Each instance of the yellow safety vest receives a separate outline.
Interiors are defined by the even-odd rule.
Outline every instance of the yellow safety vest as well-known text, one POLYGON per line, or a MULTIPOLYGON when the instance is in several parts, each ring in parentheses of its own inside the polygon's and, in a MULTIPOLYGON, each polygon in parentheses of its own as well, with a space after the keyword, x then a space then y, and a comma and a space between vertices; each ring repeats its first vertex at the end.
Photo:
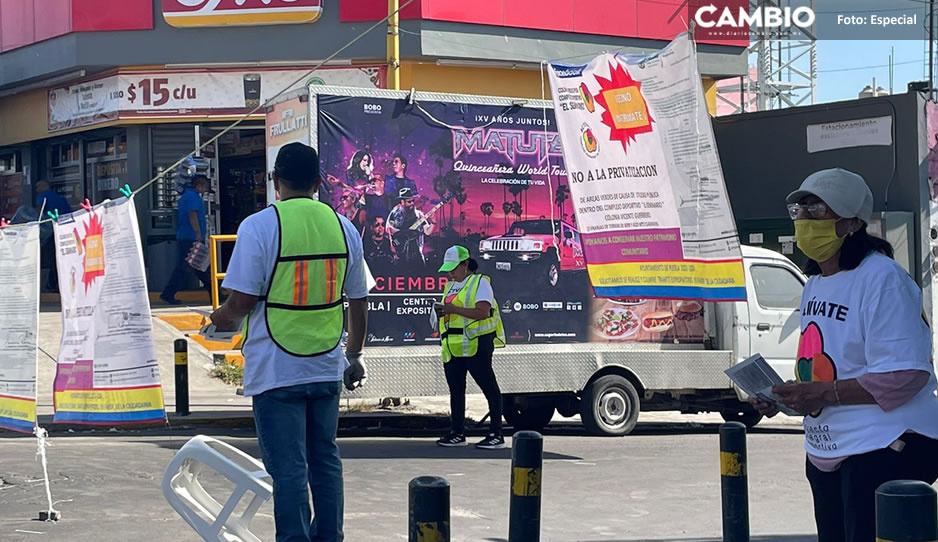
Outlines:
POLYGON ((343 291, 349 251, 343 228, 337 214, 329 206, 308 198, 294 198, 274 203, 279 223, 279 251, 265 300, 265 318, 270 337, 279 348, 294 356, 310 357, 328 353, 339 345, 344 329, 343 291))
MULTIPOLYGON (((442 345, 442 360, 444 364, 454 357, 472 357, 478 352, 478 340, 480 336, 495 333, 495 345, 497 349, 506 345, 504 329, 499 315, 497 302, 493 299, 490 317, 482 320, 472 320, 456 314, 447 315, 440 319, 439 326, 442 345)), ((465 308, 475 308, 479 286, 482 280, 491 280, 485 275, 473 274, 467 278, 467 282, 460 292, 458 292, 452 302, 455 306, 465 308)), ((448 283, 443 295, 443 302, 445 303, 453 283, 448 283)))

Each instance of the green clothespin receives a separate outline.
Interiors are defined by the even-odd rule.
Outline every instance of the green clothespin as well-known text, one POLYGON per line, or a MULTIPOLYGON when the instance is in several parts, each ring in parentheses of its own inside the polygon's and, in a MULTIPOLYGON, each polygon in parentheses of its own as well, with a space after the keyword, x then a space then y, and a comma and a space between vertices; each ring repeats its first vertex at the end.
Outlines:
POLYGON ((130 198, 132 197, 133 193, 129 185, 130 184, 126 184, 121 188, 119 190, 122 195, 129 199, 130 198))
POLYGON ((59 213, 58 209, 53 210, 55 211, 47 211, 47 214, 52 220, 57 221, 59 217, 59 213))

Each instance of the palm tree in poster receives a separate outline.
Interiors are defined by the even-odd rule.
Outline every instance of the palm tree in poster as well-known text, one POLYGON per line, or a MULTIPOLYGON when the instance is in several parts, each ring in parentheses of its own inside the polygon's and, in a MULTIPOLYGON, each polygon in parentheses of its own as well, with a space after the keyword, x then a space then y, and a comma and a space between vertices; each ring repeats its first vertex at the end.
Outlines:
POLYGON ((458 191, 454 193, 454 198, 459 206, 460 216, 460 227, 459 229, 461 235, 464 230, 464 225, 465 213, 463 210, 463 206, 466 202, 468 198, 467 194, 461 182, 458 186, 458 191))
POLYGON ((494 209, 494 204, 490 202, 485 202, 480 205, 480 210, 484 217, 483 232, 487 234, 489 230, 490 217, 493 213, 494 209))
POLYGON ((504 215, 504 231, 507 232, 508 228, 508 216, 512 211, 513 207, 512 202, 508 201, 504 201, 502 207, 504 215))
POLYGON ((523 211, 523 207, 521 203, 517 201, 511 202, 511 212, 519 219, 522 215, 523 211))
POLYGON ((462 184, 460 174, 454 170, 449 170, 443 177, 442 183, 443 183, 445 189, 452 197, 449 202, 449 229, 452 230, 455 217, 454 208, 456 195, 460 192, 464 192, 464 188, 462 184))
POLYGON ((554 204, 559 208, 560 214, 560 219, 563 220, 565 213, 565 203, 569 198, 569 186, 561 183, 558 187, 555 193, 554 204))

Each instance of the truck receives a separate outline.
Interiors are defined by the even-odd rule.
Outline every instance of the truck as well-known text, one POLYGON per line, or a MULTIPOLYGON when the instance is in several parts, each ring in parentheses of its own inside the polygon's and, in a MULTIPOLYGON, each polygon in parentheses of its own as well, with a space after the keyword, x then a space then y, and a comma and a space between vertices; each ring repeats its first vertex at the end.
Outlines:
POLYGON ((561 277, 571 272, 586 272, 586 263, 579 232, 573 225, 567 222, 547 219, 514 221, 506 233, 483 240, 479 243, 479 254, 488 271, 501 272, 523 272, 538 279, 545 285, 552 288, 559 286, 561 277))
MULTIPOLYGON (((325 182, 319 198, 333 205, 332 195, 353 188, 352 176, 371 187, 360 203, 374 218, 397 209, 391 195, 375 198, 386 187, 415 186, 417 209, 434 210, 433 233, 421 237, 422 266, 369 263, 376 283, 369 296, 370 317, 366 356, 369 375, 364 387, 347 395, 358 398, 419 397, 449 394, 440 360, 439 334, 428 326, 429 314, 447 282, 437 270, 442 252, 453 243, 464 244, 491 277, 508 335, 508 347, 495 351, 494 366, 504 398, 504 419, 515 428, 540 429, 556 416, 577 417, 593 435, 622 436, 633 431, 641 411, 717 412, 725 419, 755 426, 761 418, 723 371, 759 352, 784 379, 792 378, 800 330, 800 298, 806 279, 795 262, 804 258, 794 247, 792 225, 785 214, 784 194, 795 188, 807 172, 784 173, 767 155, 740 161, 723 149, 746 147, 754 156, 760 151, 753 134, 779 130, 792 136, 790 167, 817 169, 842 165, 861 148, 800 156, 797 141, 809 125, 888 113, 890 107, 911 118, 924 108, 918 96, 871 99, 847 106, 798 108, 782 117, 777 111, 736 116, 714 123, 732 205, 743 210, 742 227, 742 254, 746 283, 746 301, 711 303, 689 300, 602 300, 593 298, 573 212, 563 195, 566 179, 550 101, 424 92, 312 86, 301 96, 286 97, 307 109, 309 122, 293 135, 320 151, 323 174, 346 184, 338 191, 325 182), (765 215, 766 190, 752 185, 761 174, 774 178, 769 189, 778 209, 765 215), (353 158, 370 167, 356 172, 353 158)), ((889 212, 878 212, 871 229, 893 241, 898 259, 926 290, 926 314, 931 314, 932 273, 928 195, 907 190, 902 182, 866 172, 877 198, 892 186, 889 212)), ((894 166, 918 182, 916 144, 894 166)), ((896 132, 896 142, 924 136, 920 124, 896 132)), ((365 228, 364 237, 383 243, 381 227, 365 228)), ((282 122, 282 111, 272 106, 268 126, 282 122)), ((479 393, 471 381, 468 393, 479 393)))

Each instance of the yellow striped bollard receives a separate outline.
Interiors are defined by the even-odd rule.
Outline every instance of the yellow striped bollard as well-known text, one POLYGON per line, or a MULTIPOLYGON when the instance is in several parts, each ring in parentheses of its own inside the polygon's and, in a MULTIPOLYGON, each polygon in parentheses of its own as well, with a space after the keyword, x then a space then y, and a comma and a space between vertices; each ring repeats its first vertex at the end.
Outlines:
POLYGON ((413 479, 409 484, 409 542, 450 542, 450 483, 442 477, 428 476, 422 476, 413 479))
POLYGON ((750 542, 749 523, 746 435, 746 427, 740 422, 729 422, 722 425, 719 430, 721 475, 723 531, 723 542, 750 542))
POLYGON ((543 436, 535 431, 520 431, 513 434, 509 535, 508 542, 538 542, 540 538, 542 458, 543 452, 543 436))

